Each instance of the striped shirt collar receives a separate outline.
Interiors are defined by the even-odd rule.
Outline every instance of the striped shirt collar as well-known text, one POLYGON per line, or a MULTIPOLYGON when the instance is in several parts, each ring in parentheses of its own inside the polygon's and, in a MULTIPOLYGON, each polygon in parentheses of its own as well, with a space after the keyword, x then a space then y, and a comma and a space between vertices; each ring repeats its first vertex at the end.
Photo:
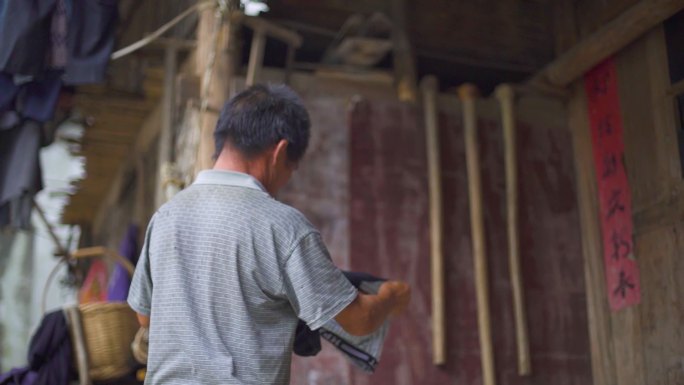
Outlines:
POLYGON ((194 183, 195 184, 203 184, 224 185, 249 188, 259 190, 267 193, 267 191, 261 183, 255 178, 250 175, 243 173, 234 171, 222 170, 215 170, 204 170, 199 173, 194 183))

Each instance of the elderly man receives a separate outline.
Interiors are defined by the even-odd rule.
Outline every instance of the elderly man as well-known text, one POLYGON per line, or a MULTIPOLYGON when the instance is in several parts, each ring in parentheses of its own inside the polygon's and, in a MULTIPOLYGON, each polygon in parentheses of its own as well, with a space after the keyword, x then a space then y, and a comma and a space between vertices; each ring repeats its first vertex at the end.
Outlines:
POLYGON ((214 133, 217 159, 213 170, 201 171, 193 185, 181 192, 156 212, 149 224, 142 253, 133 279, 128 302, 138 314, 141 324, 150 328, 147 384, 289 384, 292 342, 299 318, 314 331, 334 318, 349 334, 364 335, 373 332, 390 316, 400 313, 408 304, 410 289, 405 283, 390 280, 382 285, 377 295, 359 293, 333 264, 319 233, 298 210, 276 201, 272 196, 289 181, 308 145, 310 122, 307 112, 294 92, 285 86, 266 86, 256 85, 237 95, 224 106, 214 133))

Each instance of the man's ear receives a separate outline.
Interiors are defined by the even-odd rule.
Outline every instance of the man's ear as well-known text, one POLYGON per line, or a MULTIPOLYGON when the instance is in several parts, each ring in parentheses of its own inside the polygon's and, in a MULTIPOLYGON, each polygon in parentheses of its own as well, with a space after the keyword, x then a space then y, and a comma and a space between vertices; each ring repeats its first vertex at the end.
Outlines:
POLYGON ((287 150, 289 142, 285 139, 281 139, 276 145, 273 153, 273 157, 272 161, 274 166, 278 163, 283 164, 287 161, 287 150))

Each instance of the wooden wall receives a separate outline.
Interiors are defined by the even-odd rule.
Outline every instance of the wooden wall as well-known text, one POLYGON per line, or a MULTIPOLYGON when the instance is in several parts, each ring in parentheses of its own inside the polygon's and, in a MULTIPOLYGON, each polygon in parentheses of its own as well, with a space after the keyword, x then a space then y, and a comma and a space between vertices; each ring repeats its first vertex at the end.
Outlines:
MULTIPOLYGON (((350 200, 350 268, 409 281, 414 289, 413 301, 407 314, 396 321, 390 334, 378 373, 370 377, 352 369, 352 384, 480 384, 482 380, 469 221, 467 183, 461 112, 455 96, 443 96, 440 117, 445 229, 445 264, 447 309, 447 363, 437 368, 431 362, 430 298, 428 205, 424 133, 419 111, 393 101, 368 99, 355 106, 350 117, 350 200)), ((478 107, 486 233, 489 264, 490 293, 497 383, 502 385, 585 384, 591 381, 587 320, 571 150, 562 108, 557 105, 531 102, 529 110, 533 116, 519 116, 518 127, 521 210, 521 256, 530 332, 533 375, 521 378, 517 373, 511 289, 508 270, 505 222, 503 144, 497 104, 492 100, 483 100, 478 107)))
POLYGON ((668 96, 669 78, 662 28, 657 28, 617 54, 618 84, 624 129, 625 163, 632 192, 635 227, 635 253, 641 273, 642 304, 614 313, 609 311, 603 272, 603 257, 598 219, 597 194, 590 140, 586 100, 582 80, 577 80, 569 106, 571 129, 574 139, 580 210, 583 232, 583 246, 585 258, 592 353, 595 384, 644 385, 676 385, 684 383, 684 335, 682 331, 684 288, 684 263, 681 256, 684 251, 684 214, 684 185, 679 164, 673 99, 668 96))
MULTIPOLYGON (((431 363, 430 292, 426 164, 423 121, 420 110, 397 101, 391 87, 295 76, 294 87, 303 97, 313 119, 311 149, 289 186, 278 198, 300 209, 321 231, 338 266, 408 281, 414 286, 414 297, 409 312, 393 324, 377 374, 368 376, 352 366, 325 342, 323 352, 314 358, 294 358, 291 383, 312 385, 419 384, 481 384, 481 374, 469 225, 467 187, 461 115, 458 100, 452 95, 440 97, 442 162, 445 205, 445 243, 449 326, 447 366, 437 367, 431 363)), ((592 381, 578 216, 575 194, 572 152, 562 104, 524 99, 519 102, 521 189, 521 242, 534 371, 532 377, 519 377, 516 372, 515 338, 507 260, 501 127, 497 105, 492 99, 479 103, 488 242, 497 373, 500 385, 586 384, 592 381)))

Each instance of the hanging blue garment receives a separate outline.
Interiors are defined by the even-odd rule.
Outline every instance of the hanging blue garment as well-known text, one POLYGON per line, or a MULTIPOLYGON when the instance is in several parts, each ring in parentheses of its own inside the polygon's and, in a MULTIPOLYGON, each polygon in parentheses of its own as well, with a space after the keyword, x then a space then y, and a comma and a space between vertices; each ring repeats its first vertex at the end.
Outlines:
POLYGON ((0 72, 16 75, 25 75, 40 78, 49 70, 59 70, 64 72, 63 77, 65 84, 77 85, 104 81, 105 72, 113 49, 118 15, 118 0, 0 0, 0 72))
POLYGON ((41 125, 35 121, 27 120, 22 124, 6 130, 0 130, 0 229, 6 226, 22 229, 31 229, 31 211, 35 194, 43 188, 39 158, 39 151, 41 143, 42 133, 41 125))
POLYGON ((0 0, 0 70, 12 74, 39 76, 46 70, 51 42, 51 24, 57 0, 0 0))
POLYGON ((72 0, 71 13, 69 20, 67 39, 68 58, 63 79, 65 84, 77 85, 104 81, 106 68, 114 46, 115 32, 118 19, 118 5, 116 0, 72 0))

